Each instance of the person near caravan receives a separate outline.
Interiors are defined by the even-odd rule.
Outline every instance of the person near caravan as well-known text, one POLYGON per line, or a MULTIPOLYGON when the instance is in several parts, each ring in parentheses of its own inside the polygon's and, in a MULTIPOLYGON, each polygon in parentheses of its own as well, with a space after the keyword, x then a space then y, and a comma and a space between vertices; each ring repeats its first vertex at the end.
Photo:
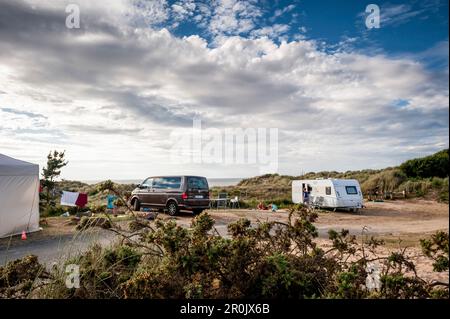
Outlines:
POLYGON ((309 193, 307 187, 304 187, 303 190, 303 202, 304 204, 308 204, 309 202, 309 193))

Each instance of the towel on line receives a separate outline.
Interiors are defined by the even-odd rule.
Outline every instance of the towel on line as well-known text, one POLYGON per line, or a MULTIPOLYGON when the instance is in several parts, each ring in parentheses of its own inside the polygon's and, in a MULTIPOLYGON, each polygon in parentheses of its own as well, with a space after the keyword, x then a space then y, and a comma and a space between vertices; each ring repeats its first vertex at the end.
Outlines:
POLYGON ((74 192, 63 191, 63 193, 61 199, 61 205, 76 207, 74 206, 83 207, 88 203, 88 198, 86 193, 82 193, 74 192))

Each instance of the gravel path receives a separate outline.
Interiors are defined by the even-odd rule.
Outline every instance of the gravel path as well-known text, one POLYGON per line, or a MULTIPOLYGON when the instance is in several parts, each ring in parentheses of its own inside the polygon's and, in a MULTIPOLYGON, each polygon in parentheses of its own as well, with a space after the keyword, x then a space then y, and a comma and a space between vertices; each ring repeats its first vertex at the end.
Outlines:
POLYGON ((49 238, 38 238, 34 239, 33 236, 38 234, 29 234, 27 241, 21 241, 15 238, 11 241, 3 239, 0 243, 0 265, 4 265, 9 261, 17 259, 32 254, 37 255, 40 261, 48 267, 55 262, 57 263, 88 249, 93 243, 98 243, 104 246, 108 245, 113 242, 115 235, 107 230, 99 229, 91 229, 82 233, 76 233, 62 234, 58 236, 52 236, 49 238))

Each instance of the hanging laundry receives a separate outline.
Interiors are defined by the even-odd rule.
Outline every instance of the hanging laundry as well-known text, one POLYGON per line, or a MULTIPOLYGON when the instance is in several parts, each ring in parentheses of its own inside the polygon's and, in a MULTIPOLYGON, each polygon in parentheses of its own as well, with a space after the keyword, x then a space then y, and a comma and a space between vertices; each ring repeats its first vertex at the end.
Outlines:
POLYGON ((86 193, 79 193, 79 195, 77 199, 75 204, 77 204, 75 205, 79 207, 83 207, 87 204, 88 200, 88 197, 86 193))
POLYGON ((63 191, 61 199, 61 205, 76 207, 74 206, 83 207, 87 204, 88 199, 87 194, 83 193, 73 192, 63 191))

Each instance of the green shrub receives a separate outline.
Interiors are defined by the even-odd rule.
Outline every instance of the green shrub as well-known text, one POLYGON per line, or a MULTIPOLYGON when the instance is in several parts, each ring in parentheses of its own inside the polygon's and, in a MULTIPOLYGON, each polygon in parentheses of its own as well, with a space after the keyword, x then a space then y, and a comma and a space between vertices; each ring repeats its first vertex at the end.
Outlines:
POLYGON ((119 263, 127 267, 131 267, 132 268, 136 267, 141 258, 141 254, 135 249, 131 247, 127 246, 120 246, 118 247, 110 248, 106 249, 104 254, 104 258, 108 265, 114 265, 119 263))
POLYGON ((420 244, 422 248, 423 253, 428 257, 434 259, 433 267, 434 271, 440 272, 449 271, 449 240, 448 233, 442 232, 444 231, 439 231, 431 236, 431 238, 427 239, 421 239, 420 244))
POLYGON ((25 298, 31 290, 36 279, 40 277, 46 277, 45 267, 39 264, 37 256, 30 255, 23 258, 8 262, 4 267, 0 266, 0 299, 5 298, 25 298))
POLYGON ((433 177, 431 180, 431 186, 436 189, 442 188, 444 184, 444 179, 437 177, 433 177))
POLYGON ((101 204, 103 205, 92 205, 89 207, 92 213, 97 214, 102 214, 106 212, 106 208, 107 208, 106 204, 101 204))
POLYGON ((106 229, 108 229, 112 227, 111 221, 107 218, 105 217, 91 217, 83 216, 80 221, 76 228, 78 230, 82 230, 93 227, 98 227, 106 229))
POLYGON ((394 191, 406 180, 406 176, 403 172, 398 169, 388 169, 390 170, 385 170, 375 174, 369 177, 366 181, 361 184, 362 192, 368 194, 374 190, 378 190, 382 192, 390 192, 394 191))
POLYGON ((444 190, 439 193, 439 195, 438 199, 440 202, 449 203, 449 193, 448 189, 446 190, 444 190))
POLYGON ((439 177, 444 178, 449 176, 449 150, 447 149, 426 157, 409 160, 400 165, 400 169, 409 177, 418 178, 439 177))

